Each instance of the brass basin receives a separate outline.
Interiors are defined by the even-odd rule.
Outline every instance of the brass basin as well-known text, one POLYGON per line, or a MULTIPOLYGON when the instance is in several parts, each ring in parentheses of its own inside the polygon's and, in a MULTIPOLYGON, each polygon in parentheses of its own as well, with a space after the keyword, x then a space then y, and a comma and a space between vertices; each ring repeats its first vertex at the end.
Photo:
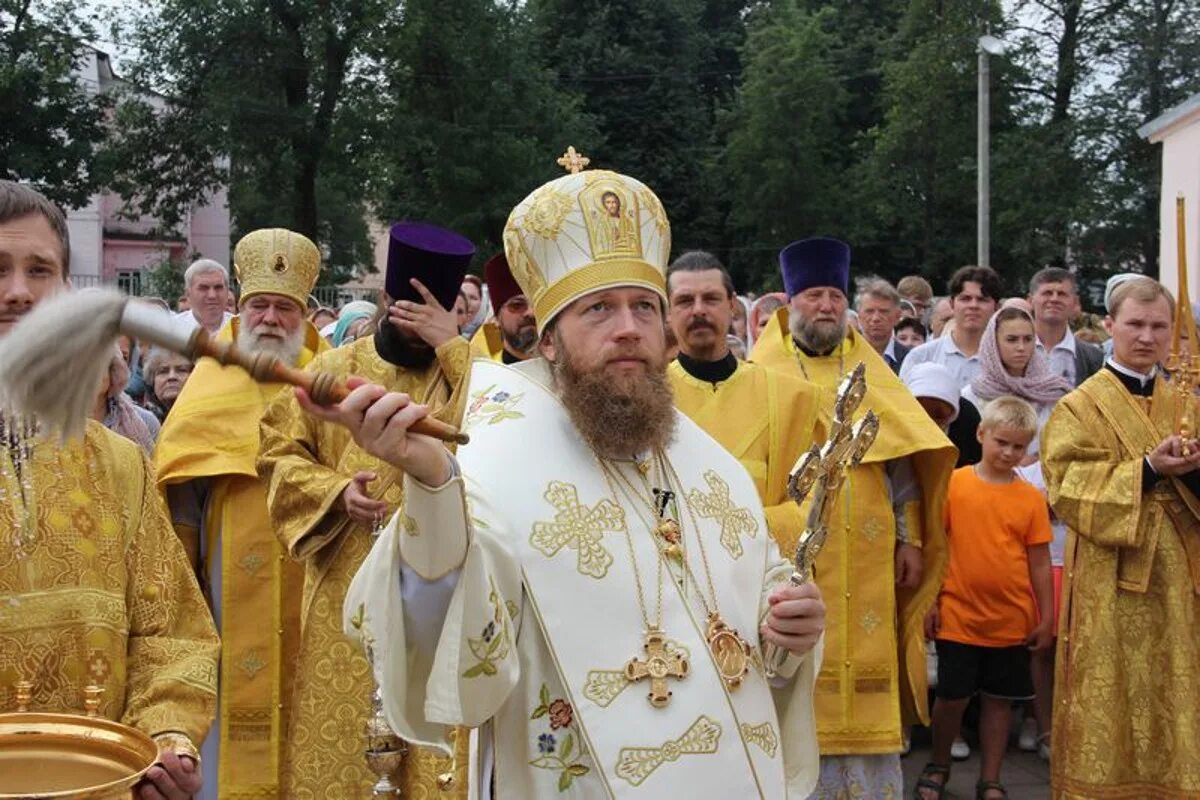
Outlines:
POLYGON ((133 787, 158 759, 158 747, 149 736, 133 728, 106 719, 64 714, 42 713, 0 713, 0 800, 129 800, 133 787))

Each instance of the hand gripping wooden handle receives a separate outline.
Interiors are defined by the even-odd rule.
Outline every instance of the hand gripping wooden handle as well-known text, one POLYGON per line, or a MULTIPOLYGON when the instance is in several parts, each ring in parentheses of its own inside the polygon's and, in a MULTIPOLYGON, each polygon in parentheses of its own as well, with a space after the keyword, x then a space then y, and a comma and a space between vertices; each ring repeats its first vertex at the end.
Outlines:
MULTIPOLYGON (((277 356, 262 351, 244 352, 233 343, 215 341, 202 327, 192 335, 188 354, 194 359, 204 356, 212 357, 223 365, 233 364, 242 367, 258 382, 282 382, 305 389, 314 402, 323 406, 333 405, 345 399, 351 391, 331 373, 306 371, 287 365, 277 356)), ((430 436, 439 440, 463 445, 469 443, 469 436, 451 425, 431 417, 425 417, 414 423, 409 429, 414 433, 430 436)))

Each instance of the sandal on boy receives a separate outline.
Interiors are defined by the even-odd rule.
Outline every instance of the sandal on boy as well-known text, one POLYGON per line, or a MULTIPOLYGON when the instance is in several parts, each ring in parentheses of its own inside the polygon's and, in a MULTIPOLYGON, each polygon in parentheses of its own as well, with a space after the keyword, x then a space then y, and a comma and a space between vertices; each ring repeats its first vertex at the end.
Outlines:
POLYGON ((990 800, 987 796, 988 791, 1000 791, 1001 797, 1007 799, 1009 795, 1002 783, 995 781, 989 781, 979 780, 976 785, 976 800, 990 800))
POLYGON ((922 789, 933 793, 934 800, 941 800, 946 789, 950 775, 950 766, 929 762, 924 767, 916 784, 913 796, 915 800, 927 800, 926 796, 922 794, 922 789), (931 778, 941 777, 942 781, 939 783, 931 778))

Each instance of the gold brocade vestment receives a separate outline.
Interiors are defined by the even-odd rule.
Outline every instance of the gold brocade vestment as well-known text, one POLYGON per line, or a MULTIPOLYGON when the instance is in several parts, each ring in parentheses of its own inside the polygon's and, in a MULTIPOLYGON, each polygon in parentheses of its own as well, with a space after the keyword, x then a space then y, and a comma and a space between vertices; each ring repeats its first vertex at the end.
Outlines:
MULTIPOLYGON (((831 355, 813 357, 798 350, 787 328, 785 307, 775 314, 754 346, 751 361, 808 379, 823 390, 822 420, 828 428, 838 383, 860 360, 866 365, 867 393, 858 414, 873 410, 880 418, 880 434, 862 464, 849 472, 830 522, 828 540, 815 565, 815 577, 828 607, 824 659, 814 695, 821 755, 861 755, 895 753, 901 749, 901 724, 928 723, 927 676, 923 621, 939 590, 947 561, 943 511, 950 473, 954 468, 955 450, 883 359, 852 329, 831 355), (895 588, 896 522, 886 474, 887 461, 910 457, 922 499, 903 508, 911 543, 924 551, 921 585, 909 591, 895 588)), ((778 544, 784 553, 794 553, 798 530, 778 544)))
MULTIPOLYGON (((266 507, 266 488, 255 468, 259 442, 259 422, 269 400, 290 387, 280 383, 258 383, 240 367, 224 367, 210 357, 200 360, 163 425, 155 452, 158 485, 173 499, 169 486, 205 479, 209 491, 203 512, 206 562, 202 567, 205 587, 219 586, 221 596, 210 598, 219 612, 223 653, 220 666, 218 731, 219 743, 217 795, 224 800, 247 800, 279 796, 292 681, 290 668, 298 648, 302 570, 286 556, 273 531, 266 507)), ((306 322, 305 346, 297 363, 302 366, 328 346, 306 322)), ((218 333, 219 342, 236 339, 240 319, 235 318, 218 333)), ((185 540, 196 532, 181 528, 177 519, 175 528, 185 540)))
POLYGON ((486 358, 495 361, 502 361, 503 347, 502 333, 500 330, 498 321, 494 318, 486 321, 479 327, 470 339, 470 347, 472 356, 486 358))
MULTIPOLYGON (((353 522, 340 505, 342 492, 357 472, 370 471, 378 475, 366 491, 395 509, 402 505, 402 473, 359 449, 345 428, 317 420, 302 412, 293 397, 282 396, 269 407, 263 419, 259 472, 269 484, 268 504, 280 541, 305 568, 300 653, 293 663, 296 683, 288 758, 287 798, 335 800, 368 796, 374 780, 364 760, 364 734, 373 686, 369 667, 360 647, 342 634, 342 605, 349 583, 373 544, 371 527, 353 522)), ((439 347, 434 363, 424 370, 398 368, 380 358, 370 337, 319 356, 308 368, 335 374, 341 380, 355 375, 433 406, 439 417, 456 422, 461 404, 456 390, 464 383, 469 367, 469 344, 460 336, 439 347)), ((465 773, 457 782, 457 792, 441 793, 436 786, 437 775, 449 769, 449 760, 430 750, 412 747, 405 759, 400 784, 405 798, 456 797, 466 789, 465 773)))
POLYGON ((1178 479, 1162 478, 1148 492, 1143 485, 1144 454, 1174 432, 1175 396, 1169 384, 1157 378, 1152 398, 1134 397, 1109 369, 1102 369, 1057 404, 1042 434, 1042 459, 1050 504, 1069 529, 1064 565, 1052 739, 1052 796, 1058 800, 1162 800, 1200 797, 1200 562, 1200 502, 1178 479))
MULTIPOLYGON (((825 433, 818 417, 821 396, 815 386, 786 374, 747 362, 740 362, 731 377, 716 384, 692 376, 676 361, 671 361, 667 372, 678 408, 737 458, 753 479, 763 505, 768 527, 773 537, 779 543, 793 542, 805 526, 805 514, 786 492, 789 473, 799 457, 814 443, 824 440, 825 433)), ((795 551, 781 548, 784 557, 790 560, 795 551)))
POLYGON ((33 683, 32 711, 84 713, 84 687, 92 683, 105 687, 98 713, 156 736, 170 732, 183 733, 198 747, 209 730, 216 704, 218 638, 185 554, 172 529, 143 453, 137 445, 89 420, 84 438, 63 443, 39 438, 24 469, 31 470, 36 528, 32 544, 23 556, 16 545, 28 500, 20 490, 9 448, 0 445, 0 699, 0 711, 15 711, 14 684, 22 679, 33 683))

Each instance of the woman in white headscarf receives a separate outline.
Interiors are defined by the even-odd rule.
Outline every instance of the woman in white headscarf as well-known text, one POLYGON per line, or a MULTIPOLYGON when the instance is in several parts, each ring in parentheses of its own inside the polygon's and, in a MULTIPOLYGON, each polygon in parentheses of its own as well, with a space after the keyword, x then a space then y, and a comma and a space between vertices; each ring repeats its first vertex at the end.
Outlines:
POLYGON ((108 371, 104 376, 98 389, 92 416, 107 428, 139 444, 148 456, 153 452, 160 425, 153 413, 136 405, 124 391, 130 379, 131 372, 119 348, 114 347, 108 371))

